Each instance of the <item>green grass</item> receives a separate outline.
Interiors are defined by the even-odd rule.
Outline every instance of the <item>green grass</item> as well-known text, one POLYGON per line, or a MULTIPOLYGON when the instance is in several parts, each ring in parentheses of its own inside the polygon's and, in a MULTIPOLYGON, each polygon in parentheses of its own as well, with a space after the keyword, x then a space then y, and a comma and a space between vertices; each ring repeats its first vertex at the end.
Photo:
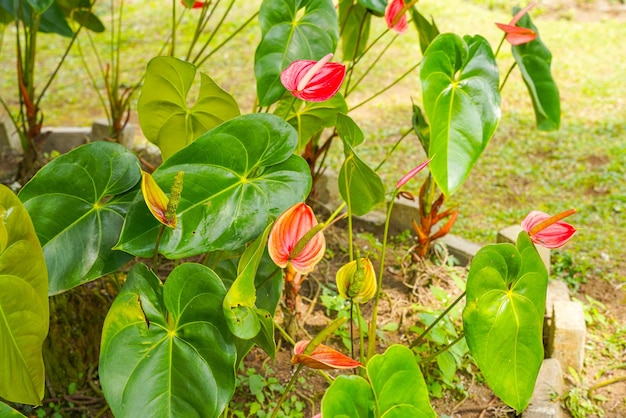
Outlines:
MULTIPOLYGON (((562 126, 558 132, 540 132, 535 129, 532 108, 519 73, 515 70, 503 92, 503 113, 499 128, 465 185, 450 199, 450 203, 459 205, 460 215, 453 232, 481 243, 494 242, 496 231, 506 226, 519 223, 528 211, 537 209, 555 213, 574 206, 580 212, 569 220, 580 230, 565 250, 577 253, 577 258, 599 266, 601 276, 614 276, 626 281, 626 251, 622 243, 626 221, 626 104, 623 93, 626 89, 626 51, 623 47, 626 27, 622 21, 609 19, 593 22, 559 19, 559 14, 539 9, 531 12, 543 40, 553 53, 553 73, 560 89, 562 101, 562 126)), ((410 127, 411 100, 420 101, 419 77, 416 71, 392 89, 351 114, 366 133, 366 141, 358 150, 366 161, 376 165, 402 132, 410 127)), ((169 32, 169 5, 135 0, 126 0, 125 12, 128 30, 124 33, 122 83, 133 84, 140 80, 148 60, 157 54, 169 32)), ((94 118, 105 116, 74 48, 42 104, 46 126, 69 125, 88 126, 94 118)), ((202 70, 211 76, 240 102, 243 114, 251 111, 254 98, 253 55, 260 36, 258 27, 251 25, 234 42, 202 66, 202 70)), ((510 15, 503 1, 484 2, 480 5, 460 0, 444 2, 420 1, 420 10, 426 15, 433 15, 442 32, 452 31, 462 34, 482 34, 496 47, 502 35, 493 22, 508 22, 510 15)), ((395 42, 381 62, 348 100, 350 106, 355 106, 372 92, 383 88, 421 59, 416 32, 411 29, 395 42)), ((382 178, 390 185, 425 158, 416 138, 408 137, 381 171, 382 178)), ((10 26, 5 33, 0 59, 0 94, 13 108, 17 103, 14 69, 14 29, 10 26)), ((39 43, 41 77, 51 72, 66 43, 54 35, 42 35, 39 43)), ((182 41, 189 37, 195 14, 188 12, 179 35, 182 41)), ((501 50, 501 73, 513 62, 509 47, 501 50)), ((333 146, 330 165, 337 168, 342 155, 339 146, 333 146)), ((247 6, 236 11, 236 20, 246 19, 254 8, 246 1, 247 6)), ((365 63, 369 62, 393 34, 389 33, 365 63)), ((378 19, 373 26, 373 35, 385 29, 378 19)), ((420 182, 414 179, 408 189, 417 194, 420 182)), ((99 15, 108 23, 107 8, 100 6, 99 15)), ((96 42, 104 45, 109 35, 95 36, 96 42)), ((226 28, 232 30, 237 23, 228 21, 226 28)), ((96 64, 90 56, 90 69, 96 64)))

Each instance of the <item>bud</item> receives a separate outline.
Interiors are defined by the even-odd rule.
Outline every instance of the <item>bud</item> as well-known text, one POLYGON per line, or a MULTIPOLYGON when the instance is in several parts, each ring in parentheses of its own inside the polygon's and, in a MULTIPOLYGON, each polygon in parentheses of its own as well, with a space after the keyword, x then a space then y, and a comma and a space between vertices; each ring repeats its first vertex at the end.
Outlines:
POLYGON ((291 361, 292 364, 301 364, 313 369, 348 369, 357 367, 362 365, 361 363, 323 344, 319 344, 309 355, 303 354, 310 341, 308 340, 298 341, 294 348, 294 355, 291 361))
POLYGON ((355 302, 360 303, 364 303, 370 300, 375 295, 377 287, 376 277, 374 268, 369 258, 358 258, 346 264, 339 269, 336 275, 336 282, 339 294, 344 298, 351 299, 355 302))
POLYGON ((560 220, 575 213, 575 209, 571 209, 554 216, 538 211, 531 211, 522 222, 521 226, 526 231, 533 242, 547 248, 558 248, 564 245, 575 234, 576 230, 573 226, 560 220))

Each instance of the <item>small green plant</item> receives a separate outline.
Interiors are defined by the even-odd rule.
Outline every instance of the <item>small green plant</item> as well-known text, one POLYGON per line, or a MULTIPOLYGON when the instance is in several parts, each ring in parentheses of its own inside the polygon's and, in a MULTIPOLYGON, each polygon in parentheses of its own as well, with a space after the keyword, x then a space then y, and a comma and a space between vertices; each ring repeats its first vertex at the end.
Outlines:
POLYGON ((573 387, 560 397, 562 406, 569 411, 573 418, 579 418, 596 417, 600 418, 605 416, 604 409, 597 404, 607 400, 603 396, 594 394, 589 390, 587 382, 584 375, 577 373, 574 369, 570 367, 569 374, 565 377, 572 383, 573 387))
POLYGON ((551 253, 551 268, 553 277, 564 281, 573 292, 577 292, 581 284, 583 284, 587 282, 588 273, 592 267, 588 261, 577 259, 570 251, 564 251, 558 250, 551 253))

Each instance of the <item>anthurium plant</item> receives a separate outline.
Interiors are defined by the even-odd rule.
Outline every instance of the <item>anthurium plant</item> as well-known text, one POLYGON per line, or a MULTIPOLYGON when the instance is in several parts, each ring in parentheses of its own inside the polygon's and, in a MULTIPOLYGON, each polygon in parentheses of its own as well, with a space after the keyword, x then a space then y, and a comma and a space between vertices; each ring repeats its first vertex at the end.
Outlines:
MULTIPOLYGON (((276 352, 275 330, 295 348, 292 363, 298 367, 281 399, 285 399, 301 369, 354 369, 358 372, 333 379, 321 402, 322 417, 435 416, 415 349, 431 327, 407 346, 396 345, 378 353, 378 304, 383 290, 390 212, 403 187, 423 170, 429 171, 420 194, 421 216, 415 227, 421 244, 447 233, 458 214, 441 208, 445 198, 461 188, 498 126, 502 85, 493 48, 482 35, 443 34, 415 8, 415 1, 340 0, 337 8, 330 0, 263 1, 257 14, 261 39, 255 53, 256 113, 242 114, 238 101, 200 70, 200 87, 193 90, 198 65, 175 57, 174 23, 169 56, 154 57, 148 65, 138 107, 140 125, 147 139, 159 147, 164 162, 152 172, 130 151, 116 143, 98 142, 84 145, 49 162, 15 196, 7 189, 0 189, 0 350, 11 354, 0 358, 0 397, 15 403, 41 404, 44 390, 41 344, 48 326, 47 296, 61 293, 124 268, 129 273, 105 320, 101 342, 99 374, 104 395, 114 416, 224 416, 235 389, 237 367, 255 344, 273 358, 276 352), (411 24, 417 29, 424 56, 409 72, 420 73, 423 103, 415 106, 410 131, 426 155, 415 162, 416 167, 389 187, 358 153, 366 136, 349 114, 348 98, 372 69, 354 70, 374 43, 407 31, 411 24), (350 320, 351 353, 342 353, 322 342, 347 319, 341 316, 312 339, 299 340, 297 301, 300 285, 325 255, 325 230, 344 217, 347 221, 349 262, 337 272, 337 290, 349 300, 350 317, 362 318, 360 305, 372 302, 370 321, 354 330, 350 320), (343 202, 323 221, 306 202, 331 140, 340 140, 344 154, 337 185, 343 202), (388 210, 377 267, 353 241, 353 219, 387 202, 388 210), (370 42, 372 19, 384 19, 386 29, 370 42), (275 315, 281 301, 293 327, 277 322, 275 315), (167 272, 160 268, 163 259, 174 260, 175 267, 167 272), (447 222, 436 236, 430 228, 445 218, 447 222)), ((541 336, 548 274, 534 245, 562 246, 576 230, 562 220, 574 211, 553 216, 531 211, 515 244, 485 246, 477 255, 468 273, 462 335, 492 390, 517 412, 527 408, 543 355, 541 336)), ((559 127, 558 92, 550 74, 550 56, 524 8, 503 29, 531 94, 540 129, 559 127)), ((177 7, 209 14, 210 2, 173 1, 173 23, 177 7)))

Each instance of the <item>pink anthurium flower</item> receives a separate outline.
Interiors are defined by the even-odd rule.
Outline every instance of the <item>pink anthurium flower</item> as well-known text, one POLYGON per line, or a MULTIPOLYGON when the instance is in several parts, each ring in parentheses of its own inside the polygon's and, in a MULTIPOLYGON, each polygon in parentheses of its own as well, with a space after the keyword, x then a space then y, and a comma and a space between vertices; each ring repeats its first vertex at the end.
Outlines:
POLYGON ((323 344, 318 345, 309 355, 303 354, 310 341, 308 339, 297 342, 294 348, 294 355, 291 361, 292 364, 301 364, 313 369, 348 369, 357 367, 362 365, 361 363, 323 344))
POLYGON ((538 211, 531 211, 522 222, 521 226, 529 235, 533 242, 547 248, 558 248, 564 245, 575 234, 576 230, 573 226, 560 220, 575 213, 575 209, 571 209, 554 216, 538 211))
POLYGON ((302 100, 313 102, 320 102, 328 100, 337 93, 344 79, 346 69, 344 64, 329 62, 333 55, 331 52, 318 61, 302 60, 298 60, 291 63, 281 74, 280 78, 283 85, 288 90, 296 97, 302 100))
POLYGON ((301 239, 318 224, 312 209, 304 203, 297 203, 287 210, 277 218, 273 226, 268 239, 268 245, 269 255, 276 265, 282 268, 292 269, 299 274, 304 275, 312 271, 317 263, 323 258, 326 246, 324 235, 321 231, 312 236, 308 242, 298 245, 301 239))
POLYGON ((516 25, 520 18, 536 5, 536 2, 532 2, 526 7, 518 12, 508 24, 499 23, 495 23, 497 27, 504 31, 506 40, 511 44, 515 46, 527 43, 533 41, 537 35, 532 29, 516 26, 516 25))
POLYGON ((403 33, 407 30, 408 26, 407 18, 405 13, 406 11, 404 0, 392 0, 388 4, 385 13, 385 20, 389 29, 392 29, 399 33, 403 33))

